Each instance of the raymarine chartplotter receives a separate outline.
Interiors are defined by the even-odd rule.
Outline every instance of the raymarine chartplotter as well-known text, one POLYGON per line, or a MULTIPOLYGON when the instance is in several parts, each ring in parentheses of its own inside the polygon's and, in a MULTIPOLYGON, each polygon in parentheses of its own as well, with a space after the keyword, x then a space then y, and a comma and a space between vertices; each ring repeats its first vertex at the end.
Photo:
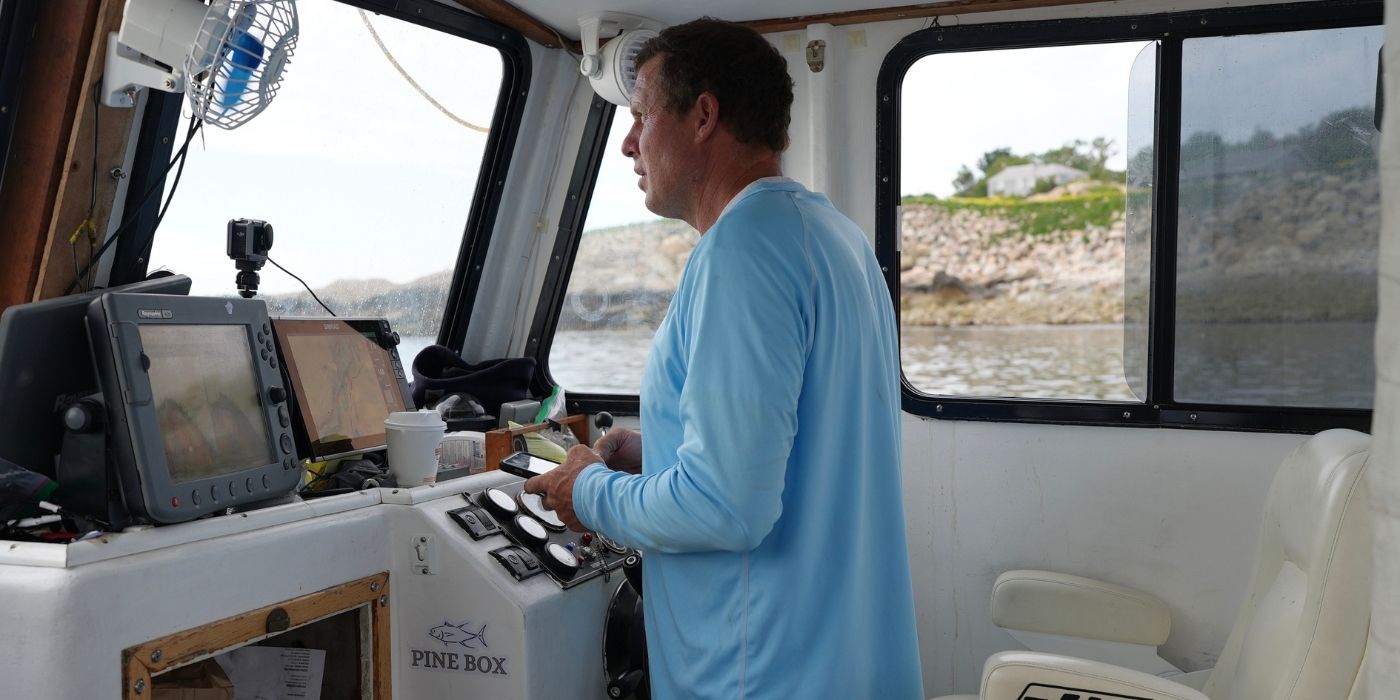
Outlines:
POLYGON ((105 405, 110 456, 127 507, 133 515, 161 523, 179 522, 234 506, 286 495, 302 478, 292 433, 290 416, 265 304, 260 300, 106 293, 88 308, 89 332, 105 405))

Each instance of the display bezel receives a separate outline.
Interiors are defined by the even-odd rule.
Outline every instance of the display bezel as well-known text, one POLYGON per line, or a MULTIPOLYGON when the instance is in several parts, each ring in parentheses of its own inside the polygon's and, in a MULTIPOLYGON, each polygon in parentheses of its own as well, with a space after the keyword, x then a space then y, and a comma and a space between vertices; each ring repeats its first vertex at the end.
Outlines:
POLYGON ((288 494, 300 482, 302 472, 295 450, 289 420, 283 421, 278 410, 286 411, 285 401, 274 400, 283 383, 271 341, 272 333, 264 302, 256 300, 108 293, 98 298, 89 306, 88 325, 108 420, 111 461, 116 469, 127 507, 135 514, 159 523, 181 522, 243 504, 271 499, 288 494), (176 482, 167 459, 150 378, 143 364, 148 363, 140 331, 143 326, 239 326, 248 350, 268 442, 270 462, 210 476, 176 482))

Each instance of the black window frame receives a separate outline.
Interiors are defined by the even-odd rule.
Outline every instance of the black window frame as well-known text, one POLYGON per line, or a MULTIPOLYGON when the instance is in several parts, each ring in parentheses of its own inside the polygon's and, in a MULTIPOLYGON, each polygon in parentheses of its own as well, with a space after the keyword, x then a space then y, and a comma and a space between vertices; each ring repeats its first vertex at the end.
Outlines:
MULTIPOLYGON (((460 350, 465 339, 500 206, 501 197, 518 136, 531 78, 532 63, 529 45, 518 31, 471 13, 430 0, 337 0, 337 2, 473 41, 497 49, 503 62, 501 82, 468 219, 465 225, 436 343, 460 350)), ((154 197, 142 208, 140 198, 153 186, 164 189, 165 170, 182 129, 180 110, 184 96, 150 90, 137 141, 136 154, 128 185, 124 219, 138 218, 131 230, 116 242, 109 286, 144 279, 149 262, 143 254, 155 232, 152 228, 162 198, 154 197)))
POLYGON ((1383 23, 1383 4, 1376 0, 1330 0, 1326 1, 1144 15, 932 27, 907 36, 887 54, 877 79, 876 188, 876 252, 897 312, 900 298, 899 204, 901 92, 906 72, 921 58, 946 53, 1136 41, 1158 41, 1156 88, 1155 151, 1150 293, 1147 397, 1143 403, 1045 399, 938 396, 919 392, 901 373, 903 410, 933 419, 1313 433, 1328 428, 1370 429, 1372 410, 1181 403, 1173 400, 1175 334, 1176 226, 1182 80, 1181 69, 1182 42, 1186 39, 1379 25, 1383 23))
MULTIPOLYGON (((554 245, 524 354, 536 359, 537 369, 534 390, 537 395, 547 395, 557 383, 550 372, 548 361, 562 311, 568 284, 581 240, 591 199, 603 159, 607 152, 609 132, 619 108, 595 94, 592 100, 559 221, 554 245)), ((566 408, 569 413, 593 413, 605 411, 618 415, 638 415, 640 410, 639 395, 600 393, 566 393, 566 408)), ((622 118, 631 118, 624 111, 622 118)))

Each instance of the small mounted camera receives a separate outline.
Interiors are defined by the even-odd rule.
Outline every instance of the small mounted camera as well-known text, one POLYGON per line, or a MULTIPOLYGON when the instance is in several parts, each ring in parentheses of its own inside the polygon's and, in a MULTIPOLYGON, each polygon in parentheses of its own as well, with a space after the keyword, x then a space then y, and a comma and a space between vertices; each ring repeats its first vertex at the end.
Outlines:
POLYGON ((244 298, 250 298, 256 295, 260 279, 257 271, 261 269, 268 259, 268 253, 273 243, 273 227, 265 221, 248 219, 236 219, 228 221, 227 236, 227 255, 234 260, 238 271, 236 282, 240 295, 244 298))

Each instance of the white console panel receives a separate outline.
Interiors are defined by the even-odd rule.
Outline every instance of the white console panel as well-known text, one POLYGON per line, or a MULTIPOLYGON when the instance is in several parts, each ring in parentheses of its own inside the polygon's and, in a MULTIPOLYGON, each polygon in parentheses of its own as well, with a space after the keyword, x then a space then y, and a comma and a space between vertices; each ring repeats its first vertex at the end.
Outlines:
POLYGON ((466 503, 461 493, 515 481, 512 476, 492 472, 429 487, 352 494, 160 528, 111 535, 74 545, 0 543, 0 600, 0 669, 3 698, 122 698, 122 653, 125 648, 389 570, 393 696, 399 700, 475 697, 531 699, 606 698, 600 653, 607 600, 622 578, 620 572, 563 589, 544 573, 518 582, 488 552, 507 543, 499 536, 475 542, 445 514, 466 503), (416 537, 429 536, 430 574, 419 573, 416 537))

